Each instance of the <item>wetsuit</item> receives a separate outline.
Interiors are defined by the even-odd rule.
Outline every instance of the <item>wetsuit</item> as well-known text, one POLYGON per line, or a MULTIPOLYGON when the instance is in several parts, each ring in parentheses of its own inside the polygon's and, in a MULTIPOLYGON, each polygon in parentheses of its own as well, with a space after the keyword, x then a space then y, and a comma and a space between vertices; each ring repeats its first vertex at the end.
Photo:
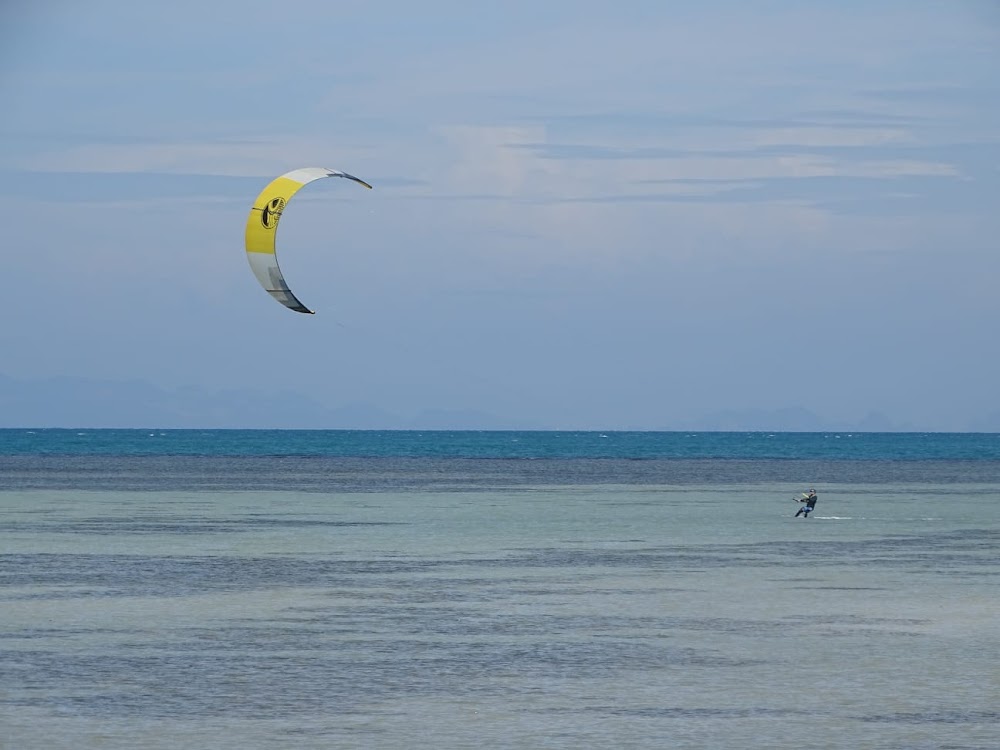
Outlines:
POLYGON ((818 498, 815 493, 811 493, 805 498, 805 503, 796 514, 796 518, 802 513, 807 518, 809 514, 815 507, 818 498))

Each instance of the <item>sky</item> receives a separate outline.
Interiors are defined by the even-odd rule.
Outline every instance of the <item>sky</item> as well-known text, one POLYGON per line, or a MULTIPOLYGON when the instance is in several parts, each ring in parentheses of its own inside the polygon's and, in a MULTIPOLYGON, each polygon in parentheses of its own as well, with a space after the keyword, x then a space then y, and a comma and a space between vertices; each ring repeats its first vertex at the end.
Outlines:
POLYGON ((16 420, 71 424, 101 417, 76 414, 66 404, 103 387, 110 421, 124 427, 157 419, 140 397, 111 406, 117 392, 144 388, 188 409, 175 426, 206 426, 205 404, 221 404, 210 426, 297 427, 322 414, 326 426, 514 427, 556 429, 688 429, 834 426, 927 430, 1000 430, 1000 210, 1000 3, 982 0, 688 2, 563 0, 472 3, 455 0, 326 0, 177 2, 0 0, 0 186, 4 201, 1 367, 9 415, 25 393, 44 394, 16 420), (345 170, 374 184, 372 192, 340 179, 312 183, 285 208, 278 237, 278 258, 289 286, 316 316, 285 310, 258 286, 245 257, 242 236, 251 201, 271 178, 305 165, 345 170))

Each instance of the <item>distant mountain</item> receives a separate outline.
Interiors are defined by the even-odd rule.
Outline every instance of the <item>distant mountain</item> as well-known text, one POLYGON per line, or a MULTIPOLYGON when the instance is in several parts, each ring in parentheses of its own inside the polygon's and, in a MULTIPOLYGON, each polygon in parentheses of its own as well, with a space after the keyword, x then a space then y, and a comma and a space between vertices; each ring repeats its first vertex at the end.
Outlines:
POLYGON ((687 421, 682 428, 701 431, 731 431, 822 432, 851 430, 861 432, 887 432, 904 430, 908 427, 895 424, 886 415, 873 410, 860 420, 852 421, 826 419, 803 407, 789 407, 778 409, 763 409, 725 410, 706 414, 699 418, 687 421))
POLYGON ((974 420, 970 426, 970 431, 979 432, 1000 432, 1000 410, 990 412, 986 413, 974 420))
MULTIPOLYGON (((274 392, 248 389, 213 390, 191 386, 167 390, 139 380, 113 381, 73 377, 20 380, 0 374, 0 427, 251 428, 316 429, 527 430, 550 429, 546 424, 517 421, 485 411, 464 409, 427 409, 410 418, 389 412, 373 404, 359 402, 332 408, 314 399, 291 391, 274 392)), ((895 422, 876 410, 857 420, 830 420, 800 406, 778 409, 731 409, 718 411, 660 427, 665 430, 720 431, 846 431, 869 432, 913 431, 921 428, 895 422)), ((1000 411, 990 411, 971 421, 968 431, 1000 432, 1000 411)), ((588 429, 601 429, 607 426, 594 423, 588 429)))
POLYGON ((830 426, 827 422, 812 412, 800 407, 771 410, 759 409, 729 409, 706 414, 697 419, 691 420, 683 429, 708 431, 826 431, 830 426))
POLYGON ((141 381, 108 381, 69 377, 22 381, 0 375, 0 427, 93 427, 226 428, 300 428, 304 429, 347 428, 385 429, 401 426, 402 419, 373 406, 358 404, 332 409, 310 398, 288 391, 275 393, 245 389, 229 389, 216 391, 190 386, 168 391, 141 381))
POLYGON ((522 422, 509 421, 490 413, 476 410, 462 410, 434 409, 422 411, 407 424, 410 429, 437 430, 525 430, 541 429, 537 426, 527 425, 522 422))
POLYGON ((425 410, 412 419, 407 419, 370 404, 357 403, 331 408, 303 395, 288 391, 270 392, 242 389, 212 390, 190 386, 169 390, 141 381, 113 381, 68 377, 21 381, 0 374, 0 427, 181 428, 386 429, 531 429, 486 412, 467 410, 425 410))

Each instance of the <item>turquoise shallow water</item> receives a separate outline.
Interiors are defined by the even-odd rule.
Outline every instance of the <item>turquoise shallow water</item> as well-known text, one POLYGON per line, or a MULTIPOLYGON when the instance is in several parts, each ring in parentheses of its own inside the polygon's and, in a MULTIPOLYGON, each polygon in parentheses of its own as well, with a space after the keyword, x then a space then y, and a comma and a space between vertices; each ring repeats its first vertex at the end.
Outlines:
POLYGON ((0 468, 0 641, 0 746, 15 748, 413 748, 531 747, 992 748, 1000 746, 1000 598, 1000 486, 992 459, 947 456, 924 459, 822 457, 632 459, 578 456, 572 459, 290 456, 246 456, 84 454, 8 454, 0 468), (793 496, 819 475, 820 503, 812 519, 795 519, 793 496))

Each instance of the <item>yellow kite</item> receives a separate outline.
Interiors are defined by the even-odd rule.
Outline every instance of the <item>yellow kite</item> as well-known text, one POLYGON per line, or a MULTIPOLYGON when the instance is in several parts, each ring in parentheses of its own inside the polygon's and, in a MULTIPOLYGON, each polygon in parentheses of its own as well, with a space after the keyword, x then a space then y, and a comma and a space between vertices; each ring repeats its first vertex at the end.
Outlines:
POLYGON ((246 227, 245 246, 248 259, 255 276, 266 291, 283 305, 296 312, 313 314, 313 311, 304 306, 292 293, 281 273, 276 256, 276 231, 283 210, 293 195, 310 182, 327 177, 339 177, 351 180, 367 188, 373 188, 370 184, 345 172, 323 168, 311 167, 292 170, 269 183, 256 199, 250 212, 246 227))

